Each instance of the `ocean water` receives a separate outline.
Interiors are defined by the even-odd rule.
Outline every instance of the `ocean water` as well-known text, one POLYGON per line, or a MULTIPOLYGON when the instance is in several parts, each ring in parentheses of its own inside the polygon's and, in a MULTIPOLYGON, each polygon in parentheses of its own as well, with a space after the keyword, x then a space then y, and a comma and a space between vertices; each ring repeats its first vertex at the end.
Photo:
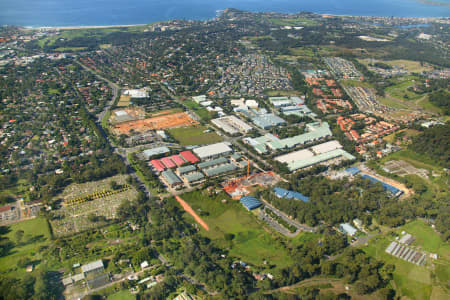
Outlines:
POLYGON ((251 11, 273 11, 289 13, 304 11, 341 15, 386 16, 409 17, 450 17, 450 0, 434 0, 448 4, 444 6, 426 4, 417 0, 275 0, 0 0, 0 25, 6 24, 37 27, 44 26, 78 26, 111 25, 145 24, 157 21, 176 19, 193 19, 202 20, 214 18, 217 10, 231 7, 251 11))

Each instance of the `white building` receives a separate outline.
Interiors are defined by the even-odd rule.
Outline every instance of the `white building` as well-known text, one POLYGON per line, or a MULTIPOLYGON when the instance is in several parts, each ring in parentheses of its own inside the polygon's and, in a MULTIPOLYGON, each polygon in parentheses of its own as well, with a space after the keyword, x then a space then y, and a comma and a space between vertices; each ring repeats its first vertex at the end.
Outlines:
POLYGON ((203 160, 223 155, 229 154, 233 152, 234 151, 230 148, 229 143, 222 142, 220 143, 212 144, 210 145, 193 149, 193 151, 196 155, 198 157, 202 160, 203 160))
POLYGON ((122 95, 129 96, 132 98, 148 98, 148 92, 144 89, 129 89, 131 90, 126 90, 122 95))
POLYGON ((245 133, 251 130, 253 128, 252 127, 243 121, 238 118, 234 116, 225 116, 220 118, 214 119, 211 122, 218 127, 227 133, 232 135, 241 132, 241 133, 245 133))

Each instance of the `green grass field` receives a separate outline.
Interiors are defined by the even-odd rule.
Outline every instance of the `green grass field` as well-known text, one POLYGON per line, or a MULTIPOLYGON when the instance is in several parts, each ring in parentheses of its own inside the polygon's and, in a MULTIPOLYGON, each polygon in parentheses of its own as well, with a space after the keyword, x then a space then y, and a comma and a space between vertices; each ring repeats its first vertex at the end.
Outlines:
POLYGON ((56 40, 61 38, 67 40, 71 40, 75 38, 84 37, 88 36, 89 37, 101 37, 114 32, 142 32, 149 27, 144 25, 144 26, 117 27, 97 28, 90 28, 70 29, 66 29, 61 31, 59 35, 44 38, 39 40, 38 43, 39 46, 42 47, 46 44, 50 46, 54 44, 56 40))
POLYGON ((423 95, 417 94, 408 90, 408 88, 414 86, 415 82, 411 79, 412 80, 406 80, 395 85, 389 87, 385 89, 386 94, 390 95, 395 98, 404 100, 408 101, 412 100, 416 100, 423 97, 423 95))
MULTIPOLYGON (((406 296, 411 299, 430 299, 432 292, 436 289, 437 293, 444 289, 449 280, 450 256, 450 246, 442 241, 438 234, 428 225, 422 221, 416 220, 405 225, 395 230, 398 235, 404 230, 418 239, 411 245, 433 253, 438 253, 441 258, 434 262, 435 267, 433 268, 428 261, 427 266, 419 266, 402 260, 386 253, 385 250, 389 243, 394 240, 392 236, 380 236, 372 240, 368 246, 362 249, 371 256, 381 260, 386 263, 395 265, 395 270, 393 278, 398 291, 401 295, 406 296)), ((437 297, 436 299, 446 299, 437 297)))
POLYGON ((342 80, 341 83, 343 85, 353 87, 362 87, 373 88, 373 85, 368 82, 364 82, 356 80, 342 80))
POLYGON ((406 103, 404 103, 396 98, 394 99, 390 97, 377 97, 377 100, 382 104, 386 105, 386 106, 398 109, 407 109, 409 108, 406 103))
POLYGON ((438 253, 440 257, 450 261, 450 245, 444 242, 436 232, 427 224, 420 220, 416 220, 403 226, 401 229, 415 236, 417 240, 411 245, 419 246, 427 252, 438 253))
POLYGON ((435 170, 436 171, 440 171, 443 169, 437 166, 435 162, 429 158, 423 155, 407 149, 393 153, 381 159, 380 163, 384 164, 386 161, 393 160, 403 160, 409 163, 418 168, 426 169, 431 171, 435 170))
POLYGON ((299 47, 295 48, 291 48, 289 49, 292 54, 296 56, 309 57, 314 57, 315 55, 312 49, 303 47, 299 47))
POLYGON ((208 121, 211 119, 212 115, 209 111, 202 107, 200 105, 193 101, 187 100, 188 101, 183 101, 183 104, 193 111, 204 121, 208 121))
POLYGON ((132 294, 127 290, 124 290, 117 292, 108 296, 107 299, 108 300, 132 300, 136 299, 136 296, 132 294))
MULTIPOLYGON (((219 248, 229 248, 229 255, 258 266, 265 267, 262 262, 266 259, 270 264, 274 264, 278 267, 283 267, 289 265, 292 261, 285 248, 278 243, 269 229, 262 223, 257 218, 252 212, 248 212, 238 201, 232 200, 223 192, 217 195, 209 196, 206 192, 196 191, 180 195, 184 200, 190 204, 193 209, 197 212, 208 225, 210 229, 209 232, 201 228, 201 233, 211 239, 219 248), (234 238, 231 242, 224 239, 224 235, 228 233, 234 234, 234 238), (222 203, 223 198, 227 200, 227 203, 222 203)), ((187 220, 194 222, 193 218, 186 213, 184 215, 187 220)))
POLYGON ((214 132, 209 132, 205 133, 204 131, 208 129, 206 126, 192 126, 190 127, 184 127, 168 129, 169 134, 173 136, 181 145, 197 145, 210 144, 219 142, 224 139, 218 135, 214 132))
POLYGON ((82 51, 87 49, 87 47, 62 47, 54 49, 54 51, 63 52, 75 52, 82 51))
POLYGON ((44 218, 36 218, 8 226, 10 230, 6 235, 10 240, 16 244, 16 232, 19 230, 23 230, 24 234, 20 244, 11 249, 9 255, 0 258, 0 272, 15 277, 22 277, 25 273, 25 269, 17 266, 19 259, 26 257, 30 259, 30 261, 34 262, 35 267, 39 267, 39 263, 43 258, 38 248, 43 247, 50 245, 50 234, 47 222, 44 218))
POLYGON ((300 18, 269 18, 269 21, 276 25, 283 26, 313 26, 317 25, 317 22, 313 20, 299 17, 300 18))

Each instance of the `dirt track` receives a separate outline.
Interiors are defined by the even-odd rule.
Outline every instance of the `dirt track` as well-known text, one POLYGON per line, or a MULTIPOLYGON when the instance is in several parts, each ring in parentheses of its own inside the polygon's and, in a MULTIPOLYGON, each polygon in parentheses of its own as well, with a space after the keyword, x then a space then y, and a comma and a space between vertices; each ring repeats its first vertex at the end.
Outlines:
POLYGON ((198 224, 199 223, 205 230, 209 231, 209 227, 208 226, 194 211, 189 205, 190 204, 186 203, 183 199, 178 196, 175 196, 177 201, 178 201, 185 211, 192 215, 198 224))

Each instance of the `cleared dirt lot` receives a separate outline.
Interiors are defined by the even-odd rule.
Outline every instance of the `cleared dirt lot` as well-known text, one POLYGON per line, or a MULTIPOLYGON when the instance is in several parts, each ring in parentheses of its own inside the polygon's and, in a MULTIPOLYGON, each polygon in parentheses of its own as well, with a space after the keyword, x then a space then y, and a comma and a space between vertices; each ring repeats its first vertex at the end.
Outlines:
POLYGON ((121 123, 114 126, 113 129, 114 133, 119 135, 124 134, 129 135, 131 131, 138 133, 142 133, 151 130, 156 130, 187 126, 200 124, 192 119, 188 113, 183 112, 181 113, 177 113, 139 120, 121 123))

